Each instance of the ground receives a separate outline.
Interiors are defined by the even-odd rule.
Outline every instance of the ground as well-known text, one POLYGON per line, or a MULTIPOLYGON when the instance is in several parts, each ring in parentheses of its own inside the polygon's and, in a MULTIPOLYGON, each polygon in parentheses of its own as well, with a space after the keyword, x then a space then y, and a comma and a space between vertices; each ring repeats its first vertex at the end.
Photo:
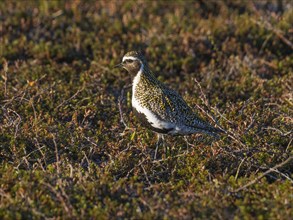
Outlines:
POLYGON ((291 219, 293 214, 293 179, 292 115, 293 19, 292 2, 288 1, 176 1, 172 2, 92 1, 87 3, 80 1, 7 1, 0 2, 0 53, 0 171, 0 219, 124 219, 291 219), (227 131, 217 139, 197 134, 188 137, 189 147, 182 137, 166 137, 166 143, 169 148, 168 154, 160 147, 157 160, 153 160, 156 140, 156 134, 140 126, 131 109, 131 89, 125 88, 131 84, 131 75, 112 67, 119 63, 126 52, 137 48, 144 52, 153 71, 160 80, 180 93, 193 109, 208 122, 227 131))

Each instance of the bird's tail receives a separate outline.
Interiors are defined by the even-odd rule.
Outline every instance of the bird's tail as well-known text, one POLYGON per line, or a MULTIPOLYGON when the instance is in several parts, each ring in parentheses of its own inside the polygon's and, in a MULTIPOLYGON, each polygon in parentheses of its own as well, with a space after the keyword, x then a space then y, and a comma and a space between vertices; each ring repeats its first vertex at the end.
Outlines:
POLYGON ((220 129, 222 128, 217 128, 213 126, 210 125, 202 132, 205 133, 216 138, 220 138, 221 135, 227 132, 224 131, 226 130, 220 129))

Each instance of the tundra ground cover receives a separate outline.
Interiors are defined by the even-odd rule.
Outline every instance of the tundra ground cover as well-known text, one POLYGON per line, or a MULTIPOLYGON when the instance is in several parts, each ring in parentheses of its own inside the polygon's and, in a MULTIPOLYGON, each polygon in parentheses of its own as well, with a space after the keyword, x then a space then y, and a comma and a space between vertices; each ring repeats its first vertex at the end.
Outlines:
POLYGON ((1 1, 0 6, 1 38, 0 123, 0 219, 46 218, 85 219, 131 218, 136 219, 208 219, 288 219, 292 216, 293 192, 292 181, 292 70, 293 14, 291 1, 206 1, 159 2, 105 1, 90 2, 74 1, 1 1), (171 150, 171 155, 165 159, 163 149, 159 150, 160 160, 152 160, 157 136, 148 130, 140 127, 131 110, 131 89, 122 89, 131 83, 130 75, 113 68, 127 51, 138 48, 144 50, 152 68, 158 78, 172 88, 178 91, 193 108, 197 108, 200 115, 211 123, 220 125, 228 133, 217 140, 201 135, 188 136, 189 148, 181 137, 167 137, 166 141, 171 150), (120 121, 119 103, 126 126, 120 121))

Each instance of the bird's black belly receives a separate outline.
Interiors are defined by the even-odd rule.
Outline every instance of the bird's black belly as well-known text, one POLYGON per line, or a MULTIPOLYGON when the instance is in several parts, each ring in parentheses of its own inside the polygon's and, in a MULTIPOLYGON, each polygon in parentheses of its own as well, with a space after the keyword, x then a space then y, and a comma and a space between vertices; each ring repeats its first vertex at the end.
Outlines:
POLYGON ((133 109, 134 113, 138 119, 142 126, 146 127, 158 133, 166 134, 170 132, 170 131, 174 129, 173 128, 165 129, 160 129, 153 127, 151 123, 149 123, 145 115, 145 114, 138 112, 134 107, 133 109))

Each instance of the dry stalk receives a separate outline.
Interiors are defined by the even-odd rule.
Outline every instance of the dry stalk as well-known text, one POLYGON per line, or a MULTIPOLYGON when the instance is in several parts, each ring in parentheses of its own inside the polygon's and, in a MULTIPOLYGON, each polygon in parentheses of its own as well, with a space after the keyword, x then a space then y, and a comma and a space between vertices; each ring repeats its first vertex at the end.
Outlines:
MULTIPOLYGON (((63 190, 59 187, 61 190, 61 193, 56 190, 55 187, 54 187, 49 183, 47 183, 43 182, 42 184, 46 186, 57 198, 61 203, 61 204, 63 207, 65 212, 69 218, 70 218, 74 217, 72 215, 73 207, 69 204, 67 204, 64 198, 64 193, 62 193, 63 190)), ((66 196, 65 197, 66 199, 66 196)))
MULTIPOLYGON (((212 120, 217 126, 220 129, 230 138, 240 145, 240 146, 245 147, 245 144, 240 140, 240 136, 234 132, 228 131, 223 128, 219 125, 218 126, 217 120, 216 120, 214 115, 212 115, 211 111, 208 112, 203 109, 202 107, 197 104, 196 103, 196 107, 212 120)), ((196 83, 198 88, 199 88, 201 96, 200 94, 200 98, 203 103, 204 103, 207 109, 212 110, 210 109, 216 110, 217 113, 220 113, 220 111, 215 107, 212 108, 209 104, 209 103, 204 92, 203 92, 202 88, 200 84, 197 80, 198 79, 194 79, 194 80, 196 83)), ((228 118, 227 121, 229 121, 228 118)))
POLYGON ((269 31, 271 31, 282 41, 292 49, 293 49, 293 43, 285 37, 281 30, 277 29, 271 25, 268 21, 264 21, 264 23, 261 23, 261 22, 254 19, 252 19, 252 22, 265 29, 269 31))
MULTIPOLYGON (((245 189, 250 186, 254 184, 265 176, 273 172, 275 172, 279 173, 279 171, 277 171, 277 169, 282 167, 290 162, 293 158, 293 156, 290 157, 284 161, 276 165, 272 168, 270 168, 265 172, 253 180, 249 182, 241 187, 237 188, 238 189, 231 191, 234 193, 236 193, 245 189)), ((288 179, 288 176, 285 175, 287 179, 288 179)), ((292 182, 292 179, 289 180, 292 182)))
POLYGON ((56 162, 57 174, 59 175, 60 174, 59 163, 59 156, 58 147, 56 141, 55 135, 53 133, 52 135, 53 141, 55 148, 55 152, 56 162))
POLYGON ((129 129, 129 128, 126 123, 123 117, 123 109, 122 105, 124 98, 124 91, 132 86, 132 84, 128 85, 127 85, 122 88, 118 101, 118 104, 120 116, 120 122, 124 125, 125 129, 129 129))
POLYGON ((62 106, 66 103, 68 102, 77 96, 80 92, 84 90, 84 88, 80 89, 78 89, 76 93, 69 98, 70 99, 65 100, 56 107, 56 109, 60 108, 62 106))
POLYGON ((2 75, 2 77, 4 81, 4 96, 6 99, 7 95, 7 86, 8 74, 7 76, 8 68, 8 62, 5 60, 4 59, 3 65, 4 75, 2 75))

